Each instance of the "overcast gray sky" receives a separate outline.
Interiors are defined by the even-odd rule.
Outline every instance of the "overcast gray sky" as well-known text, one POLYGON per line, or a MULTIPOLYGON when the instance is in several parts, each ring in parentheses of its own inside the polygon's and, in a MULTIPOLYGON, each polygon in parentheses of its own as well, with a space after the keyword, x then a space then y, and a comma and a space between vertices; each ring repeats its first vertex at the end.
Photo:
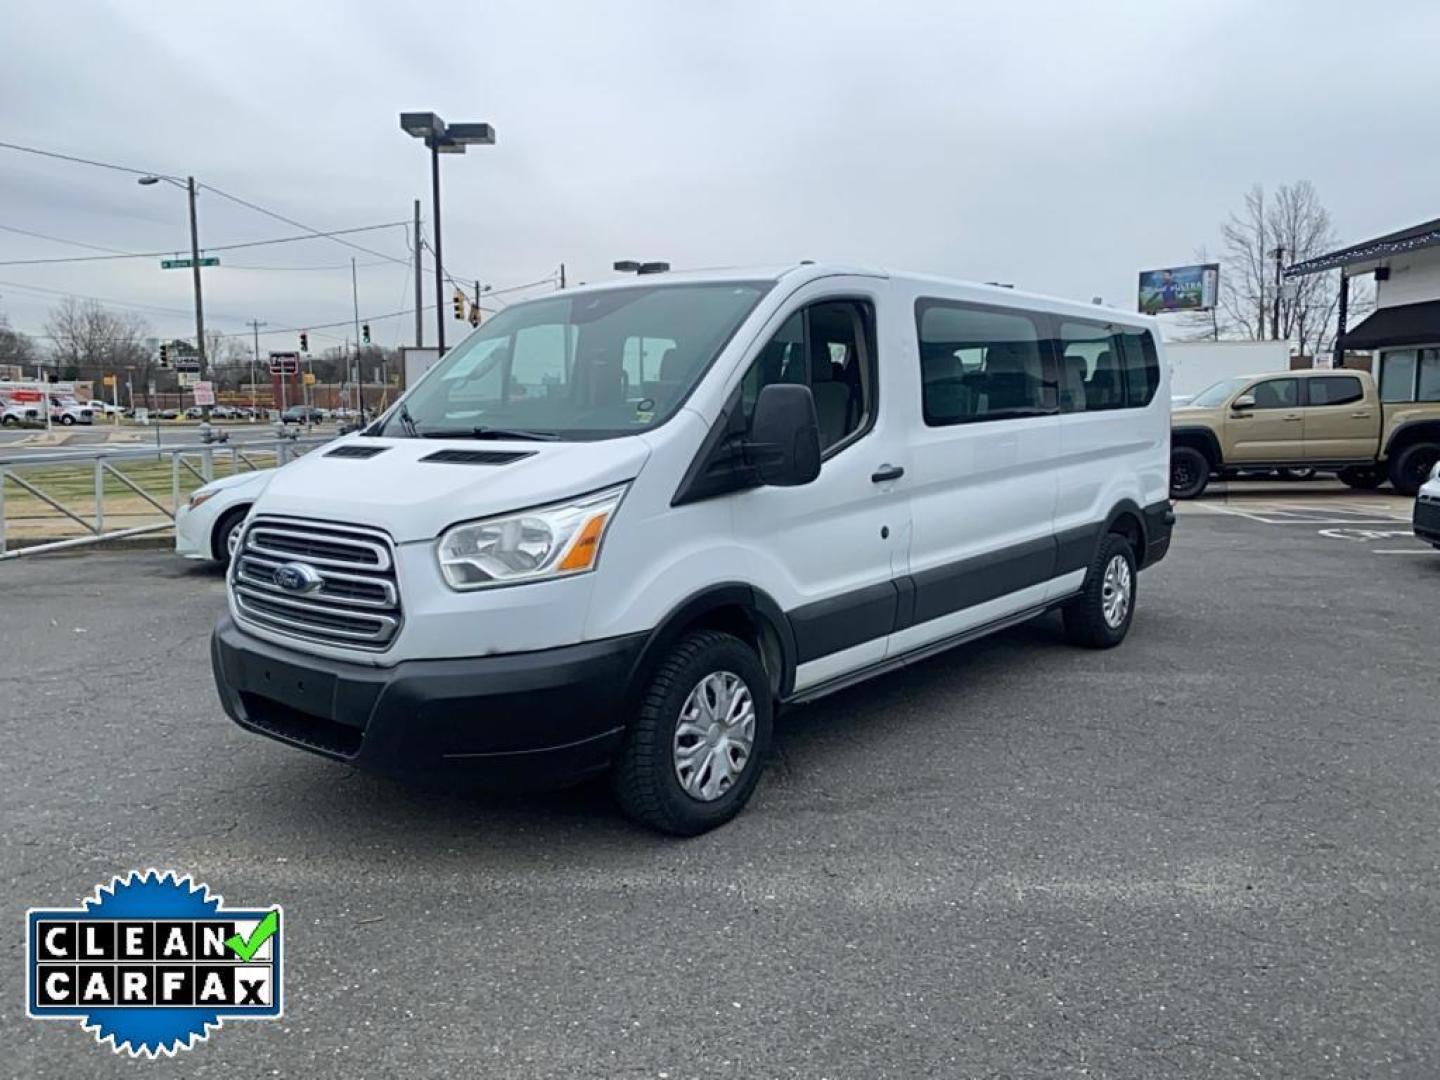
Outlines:
MULTIPOLYGON (((1440 215, 1440 142, 1433 138, 1440 77, 1425 50, 1440 37, 1440 4, 1217 0, 1190 3, 956 2, 526 2, 410 5, 376 3, 9 2, 0 8, 0 139, 196 178, 322 230, 407 219, 418 196, 429 219, 428 155, 397 128, 400 110, 433 109, 449 120, 491 121, 499 143, 442 160, 446 268, 501 288, 549 277, 563 260, 573 281, 605 279, 615 258, 663 258, 680 267, 834 259, 986 280, 1131 306, 1137 269, 1187 261, 1198 246, 1218 247, 1218 224, 1250 184, 1311 179, 1347 243, 1440 215)), ((278 327, 312 326, 351 317, 349 256, 359 257, 362 316, 410 306, 407 270, 324 240, 227 254, 204 278, 210 324, 237 333, 252 316, 278 327)), ((145 251, 189 246, 182 191, 136 185, 129 176, 0 150, 0 224, 109 247, 145 251)), ((0 267, 0 308, 20 330, 40 331, 55 290, 136 306, 164 336, 191 332, 189 274, 146 261, 0 267)), ((225 244, 295 233, 282 224, 208 194, 201 197, 201 244, 225 244)), ((80 249, 0 231, 0 260, 84 254, 80 249)), ((406 234, 397 228, 354 239, 403 260, 406 234)), ((412 317, 375 323, 379 344, 410 341, 412 317)), ((294 347, 289 333, 260 347, 294 347)))

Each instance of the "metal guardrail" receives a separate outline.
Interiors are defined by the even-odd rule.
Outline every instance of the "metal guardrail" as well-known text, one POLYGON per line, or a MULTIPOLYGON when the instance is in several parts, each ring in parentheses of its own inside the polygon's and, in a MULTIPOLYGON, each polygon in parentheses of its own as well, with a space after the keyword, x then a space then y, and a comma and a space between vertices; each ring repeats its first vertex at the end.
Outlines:
POLYGON ((217 463, 229 462, 229 473, 281 466, 334 438, 333 436, 283 437, 232 444, 217 443, 121 448, 0 455, 0 560, 117 540, 171 529, 182 502, 182 495, 191 477, 202 484, 217 478, 217 463), (7 538, 7 490, 10 484, 83 531, 81 535, 17 546, 7 538), (139 499, 164 517, 164 521, 106 531, 106 494, 119 494, 139 499), (88 473, 87 492, 90 504, 83 508, 65 505, 65 497, 45 490, 44 481, 32 473, 64 468, 88 473), (169 491, 158 492, 147 488, 117 468, 125 462, 163 462, 169 458, 169 491))

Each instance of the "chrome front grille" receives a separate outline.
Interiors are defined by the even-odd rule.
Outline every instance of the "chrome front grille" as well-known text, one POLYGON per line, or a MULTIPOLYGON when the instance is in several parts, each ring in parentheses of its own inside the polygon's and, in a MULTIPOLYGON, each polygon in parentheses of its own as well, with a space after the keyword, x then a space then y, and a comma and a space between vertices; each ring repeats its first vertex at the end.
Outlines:
POLYGON ((262 517, 249 524, 231 567, 230 584, 239 619, 260 628, 302 639, 353 648, 380 650, 388 647, 401 626, 402 616, 391 542, 382 532, 324 522, 262 517), (286 577, 297 583, 288 588, 279 583, 286 577))

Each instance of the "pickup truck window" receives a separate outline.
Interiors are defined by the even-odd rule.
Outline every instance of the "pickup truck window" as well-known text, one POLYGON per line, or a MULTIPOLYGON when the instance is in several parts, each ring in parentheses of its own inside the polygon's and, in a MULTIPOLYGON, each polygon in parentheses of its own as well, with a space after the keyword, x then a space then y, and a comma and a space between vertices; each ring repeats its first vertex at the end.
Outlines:
POLYGON ((1360 380, 1353 376, 1321 376, 1308 379, 1309 405, 1315 407, 1344 405, 1362 401, 1364 397, 1364 391, 1360 380))
POLYGON ((1256 384, 1252 390, 1256 409, 1272 409, 1295 408, 1299 403, 1299 391, 1298 380, 1293 378, 1272 379, 1256 384))
POLYGON ((1194 407, 1203 408, 1212 408, 1220 406, 1233 394, 1248 382, 1248 378, 1242 377, 1215 383, 1194 397, 1189 404, 1194 407))

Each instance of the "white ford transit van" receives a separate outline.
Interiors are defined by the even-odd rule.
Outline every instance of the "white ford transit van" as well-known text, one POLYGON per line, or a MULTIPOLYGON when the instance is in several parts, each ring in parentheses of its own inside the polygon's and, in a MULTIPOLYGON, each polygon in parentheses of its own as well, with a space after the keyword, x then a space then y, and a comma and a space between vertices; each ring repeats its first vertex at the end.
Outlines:
POLYGON ((379 421, 278 471, 252 510, 229 573, 229 611, 213 632, 213 665, 224 709, 242 727, 332 758, 398 773, 477 769, 497 781, 560 782, 607 770, 626 811, 673 834, 695 834, 730 819, 748 799, 763 767, 776 712, 1055 608, 1078 644, 1105 648, 1123 641, 1135 612, 1137 572, 1162 558, 1170 542, 1168 380, 1152 318, 960 282, 808 264, 776 271, 657 275, 561 292, 505 309, 453 349, 379 421))

